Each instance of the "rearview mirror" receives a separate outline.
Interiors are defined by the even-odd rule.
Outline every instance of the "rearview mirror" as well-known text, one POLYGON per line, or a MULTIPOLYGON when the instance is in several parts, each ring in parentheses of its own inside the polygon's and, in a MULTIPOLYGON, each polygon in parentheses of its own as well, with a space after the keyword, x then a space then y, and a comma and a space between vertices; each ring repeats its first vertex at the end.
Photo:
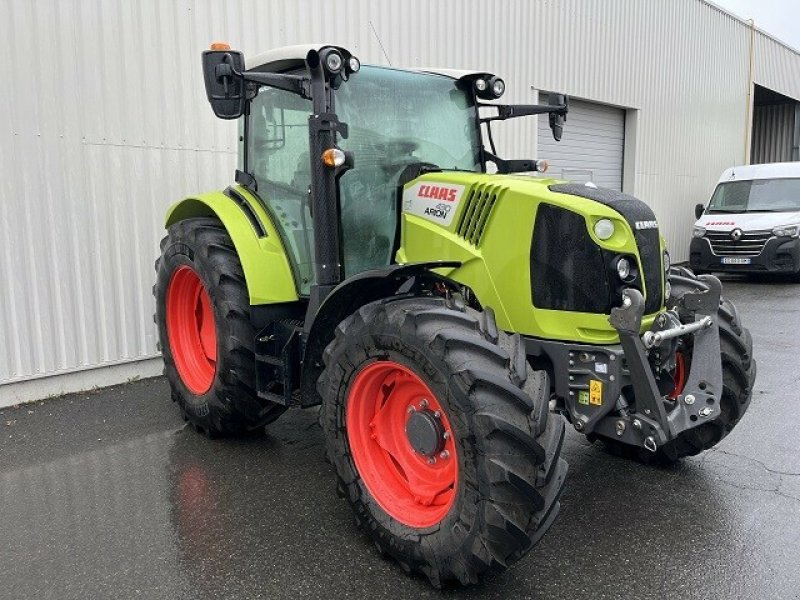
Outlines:
POLYGON ((696 219, 699 219, 704 213, 705 212, 705 208, 703 204, 697 204, 695 207, 695 215, 696 219))
POLYGON ((242 52, 229 50, 209 50, 202 53, 203 68, 205 85, 208 99, 216 116, 222 119, 236 119, 244 114, 245 106, 245 82, 241 74, 244 70, 244 58, 242 52))
POLYGON ((562 112, 553 112, 549 113, 549 125, 551 129, 553 137, 556 141, 560 141, 563 133, 563 126, 566 119, 566 113, 568 109, 568 99, 566 95, 562 94, 557 94, 551 93, 549 96, 548 104, 552 106, 563 106, 567 109, 562 112))

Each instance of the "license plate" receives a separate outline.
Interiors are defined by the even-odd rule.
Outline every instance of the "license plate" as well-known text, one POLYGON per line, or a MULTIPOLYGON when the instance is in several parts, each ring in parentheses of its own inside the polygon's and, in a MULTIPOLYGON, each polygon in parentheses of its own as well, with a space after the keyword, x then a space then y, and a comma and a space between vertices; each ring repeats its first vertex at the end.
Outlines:
POLYGON ((722 264, 735 265, 747 265, 751 264, 751 258, 731 257, 724 257, 720 259, 722 264))

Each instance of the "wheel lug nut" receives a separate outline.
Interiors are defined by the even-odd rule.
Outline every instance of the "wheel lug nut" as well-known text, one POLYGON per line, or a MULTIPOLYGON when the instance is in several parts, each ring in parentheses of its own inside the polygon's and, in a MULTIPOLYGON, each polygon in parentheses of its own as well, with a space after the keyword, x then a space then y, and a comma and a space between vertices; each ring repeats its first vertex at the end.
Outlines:
POLYGON ((448 450, 444 450, 440 453, 439 457, 442 459, 446 459, 449 458, 450 454, 448 450))
POLYGON ((443 435, 443 439, 446 440, 450 438, 450 432, 446 431, 445 431, 443 435))
POLYGON ((432 465, 435 464, 436 460, 436 458, 434 457, 430 457, 427 462, 432 465))
POLYGON ((423 399, 420 403, 420 407, 423 409, 427 408, 428 404, 428 400, 427 399, 423 399))
POLYGON ((412 414, 412 413, 416 412, 416 408, 413 406, 409 406, 407 410, 408 414, 412 414))
POLYGON ((441 415, 440 411, 435 411, 434 413, 434 417, 438 419, 439 417, 440 419, 441 415))

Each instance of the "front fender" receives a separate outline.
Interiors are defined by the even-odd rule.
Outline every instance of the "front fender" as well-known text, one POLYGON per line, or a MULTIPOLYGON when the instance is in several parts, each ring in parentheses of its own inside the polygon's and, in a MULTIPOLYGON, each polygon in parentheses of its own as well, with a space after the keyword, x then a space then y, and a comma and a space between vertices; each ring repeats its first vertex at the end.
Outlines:
POLYGON ((297 287, 285 248, 270 216, 259 201, 245 187, 237 186, 224 191, 216 191, 186 198, 171 205, 167 212, 165 224, 167 228, 184 219, 199 217, 216 217, 221 221, 231 238, 243 268, 251 305, 258 305, 298 301, 297 287))
POLYGON ((336 328, 341 321, 361 307, 371 302, 409 292, 405 284, 412 283, 419 277, 436 282, 453 291, 459 291, 464 287, 437 273, 432 269, 453 269, 460 265, 457 261, 439 261, 433 262, 390 265, 385 268, 362 272, 345 280, 330 292, 316 312, 311 323, 306 323, 306 340, 301 378, 301 404, 306 407, 321 403, 316 388, 316 382, 324 368, 322 357, 326 346, 333 340, 336 328))

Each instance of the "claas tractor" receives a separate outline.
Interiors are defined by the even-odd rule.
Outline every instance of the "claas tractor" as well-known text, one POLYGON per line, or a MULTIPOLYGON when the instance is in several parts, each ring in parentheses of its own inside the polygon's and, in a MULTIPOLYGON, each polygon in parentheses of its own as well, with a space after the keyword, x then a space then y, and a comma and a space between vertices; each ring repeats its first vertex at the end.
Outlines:
POLYGON ((494 73, 364 66, 348 49, 333 45, 291 46, 245 60, 243 54, 219 43, 201 56, 207 97, 217 117, 239 122, 238 166, 234 183, 224 190, 190 196, 169 208, 154 289, 160 342, 172 397, 192 427, 211 436, 231 436, 261 429, 292 407, 318 407, 327 456, 337 476, 337 488, 378 550, 437 586, 473 583, 521 558, 554 523, 568 467, 561 455, 566 422, 589 439, 643 460, 676 461, 714 446, 733 429, 749 406, 756 371, 751 338, 715 277, 672 266, 655 215, 645 202, 616 191, 546 178, 543 160, 501 158, 492 139, 493 123, 533 115, 548 119, 554 138, 560 139, 569 108, 567 97, 553 93, 542 105, 501 104, 506 83, 494 73))

